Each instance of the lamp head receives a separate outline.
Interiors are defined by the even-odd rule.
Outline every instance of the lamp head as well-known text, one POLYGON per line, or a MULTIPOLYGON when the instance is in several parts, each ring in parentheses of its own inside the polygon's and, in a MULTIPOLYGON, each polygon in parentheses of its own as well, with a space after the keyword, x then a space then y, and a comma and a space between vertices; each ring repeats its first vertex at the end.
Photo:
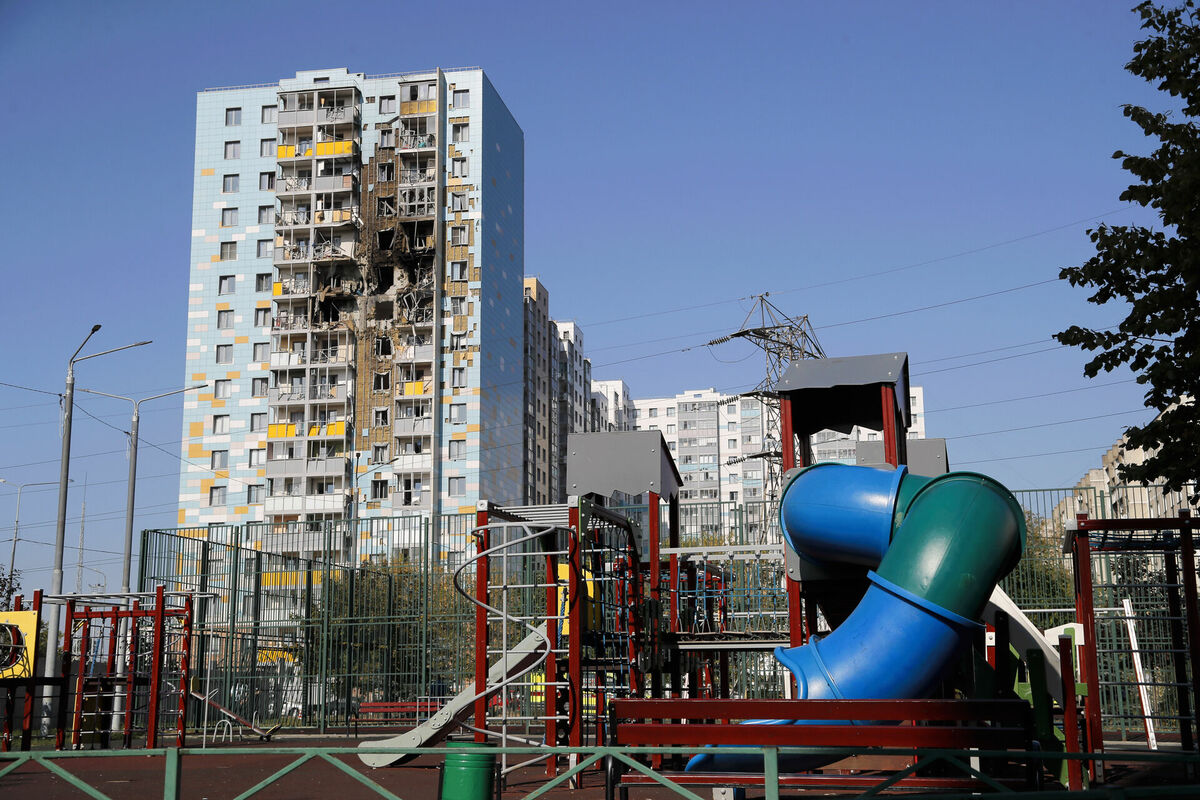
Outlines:
POLYGON ((101 325, 100 324, 96 324, 91 328, 91 333, 93 334, 101 329, 101 325))

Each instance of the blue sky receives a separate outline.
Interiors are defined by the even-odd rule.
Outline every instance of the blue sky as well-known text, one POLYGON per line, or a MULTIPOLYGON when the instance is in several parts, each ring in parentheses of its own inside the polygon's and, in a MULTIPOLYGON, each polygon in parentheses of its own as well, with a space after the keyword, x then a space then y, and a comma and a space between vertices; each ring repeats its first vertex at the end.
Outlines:
MULTIPOLYGON (((951 464, 992 474, 1013 488, 1071 486, 1127 426, 1150 418, 1127 372, 1084 379, 1082 353, 1052 346, 1049 335, 1071 324, 1114 325, 1124 310, 1089 306, 1084 293, 1054 280, 1060 268, 1088 257, 1087 225, 1148 220, 1116 199, 1129 180, 1110 156, 1117 148, 1150 149, 1119 109, 1126 101, 1164 108, 1164 99, 1122 70, 1140 30, 1129 3, 714 3, 356 3, 7 3, 0 6, 0 66, 8 111, 0 132, 8 189, 0 198, 6 228, 0 381, 53 392, 62 390, 67 359, 94 322, 103 325, 89 352, 152 338, 154 345, 81 364, 78 385, 123 395, 145 396, 183 386, 195 92, 206 87, 274 81, 300 70, 335 66, 372 74, 471 64, 484 67, 526 132, 526 270, 549 286, 553 315, 581 323, 598 378, 624 378, 638 397, 695 388, 747 389, 761 379, 762 359, 743 345, 697 346, 742 324, 752 295, 767 292, 786 313, 808 316, 830 356, 907 350, 915 382, 926 387, 928 435, 948 437, 951 464)), ((127 405, 83 395, 75 418, 65 586, 73 588, 83 481, 88 480, 85 564, 118 585, 125 491, 124 436, 127 405)), ((0 476, 15 482, 56 480, 59 437, 55 397, 0 386, 0 476)), ((141 450, 137 528, 173 525, 181 404, 166 399, 143 409, 141 450)), ((56 490, 33 487, 24 491, 19 562, 29 586, 48 584, 56 490)), ((0 552, 7 553, 16 493, 0 485, 0 552)))

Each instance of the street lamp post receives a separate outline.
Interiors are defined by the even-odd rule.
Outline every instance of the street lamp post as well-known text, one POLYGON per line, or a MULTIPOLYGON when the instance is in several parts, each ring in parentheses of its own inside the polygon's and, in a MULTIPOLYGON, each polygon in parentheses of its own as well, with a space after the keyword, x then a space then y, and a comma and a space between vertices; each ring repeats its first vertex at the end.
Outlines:
MULTIPOLYGON (((356 549, 358 545, 358 518, 359 496, 358 491, 360 475, 357 468, 359 459, 357 451, 354 460, 354 468, 352 496, 351 525, 356 549)), ((364 471, 361 475, 366 475, 393 464, 402 457, 396 456, 388 461, 376 465, 364 471)))
MULTIPOLYGON (((62 594, 64 544, 68 491, 74 389, 75 381, 74 367, 77 362, 123 350, 150 344, 148 340, 80 357, 79 354, 90 339, 102 326, 96 323, 69 360, 63 401, 63 426, 54 560, 50 595, 62 594)), ((59 612, 56 606, 48 616, 47 625, 47 637, 44 664, 44 676, 52 679, 58 672, 57 654, 59 626, 59 612)), ((43 694, 41 728, 43 734, 48 733, 50 716, 51 689, 46 687, 43 694)))
POLYGON ((135 503, 135 496, 139 435, 140 403, 207 387, 206 383, 138 399, 87 389, 81 391, 101 396, 128 401, 134 404, 129 434, 129 471, 128 478, 124 546, 122 571, 121 592, 127 594, 130 590, 130 579, 135 503))
MULTIPOLYGON (((17 495, 16 504, 8 580, 7 595, 4 599, 7 606, 11 602, 15 577, 15 557, 19 535, 19 518, 21 499, 23 489, 29 486, 41 486, 56 485, 57 481, 38 482, 26 483, 17 485, 17 495)), ((6 479, 0 478, 0 483, 9 484, 6 479)))

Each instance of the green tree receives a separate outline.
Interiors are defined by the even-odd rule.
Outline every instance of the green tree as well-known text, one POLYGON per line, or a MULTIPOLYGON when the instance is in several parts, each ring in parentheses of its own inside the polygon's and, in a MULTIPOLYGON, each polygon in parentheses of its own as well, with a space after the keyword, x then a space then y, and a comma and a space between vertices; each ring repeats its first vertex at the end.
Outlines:
POLYGON ((17 594, 21 592, 21 572, 15 569, 12 575, 4 571, 0 571, 0 605, 0 609, 11 609, 13 600, 17 594))
POLYGON ((1152 422, 1127 429, 1128 445, 1153 454, 1142 464, 1122 464, 1120 473, 1125 480, 1166 483, 1173 491, 1200 477, 1200 407, 1193 403, 1200 374, 1200 151, 1200 28, 1195 0, 1188 0, 1181 7, 1165 8, 1146 1, 1135 8, 1149 37, 1136 43, 1126 69, 1172 97, 1179 112, 1154 111, 1127 103, 1123 113, 1158 145, 1148 156, 1117 151, 1114 156, 1136 180, 1119 197, 1157 212, 1159 227, 1102 225, 1088 232, 1097 252, 1084 265, 1064 268, 1059 277, 1094 291, 1088 300, 1099 305, 1122 300, 1131 307, 1128 316, 1114 329, 1096 330, 1075 326, 1055 335, 1059 342, 1097 352, 1083 369, 1089 378, 1127 364, 1146 388, 1145 405, 1160 412, 1152 422))

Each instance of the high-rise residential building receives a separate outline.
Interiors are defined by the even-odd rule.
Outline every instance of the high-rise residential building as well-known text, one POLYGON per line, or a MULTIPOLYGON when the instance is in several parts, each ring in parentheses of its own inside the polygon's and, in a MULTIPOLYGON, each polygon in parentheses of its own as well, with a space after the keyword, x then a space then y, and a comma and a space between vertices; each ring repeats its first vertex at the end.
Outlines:
POLYGON ((763 457, 766 417, 761 401, 755 398, 724 394, 709 388, 684 392, 674 396, 633 400, 637 430, 659 430, 667 441, 683 481, 680 496, 681 502, 698 501, 763 502, 767 463, 763 457))
POLYGON ((524 438, 523 458, 524 490, 524 503, 529 505, 561 502, 558 443, 559 438, 559 374, 562 349, 557 327, 550 317, 549 293, 537 278, 525 277, 524 283, 525 327, 524 438))
POLYGON ((522 502, 524 134, 482 70, 472 68, 370 76, 339 69, 304 71, 275 83, 208 90, 198 93, 187 349, 187 381, 208 381, 214 390, 185 404, 179 525, 207 526, 263 520, 279 523, 471 510, 478 499, 522 502))
POLYGON ((635 408, 628 385, 621 379, 614 380, 592 380, 591 390, 594 397, 598 395, 604 398, 603 406, 607 425, 609 430, 623 431, 635 429, 635 408))

